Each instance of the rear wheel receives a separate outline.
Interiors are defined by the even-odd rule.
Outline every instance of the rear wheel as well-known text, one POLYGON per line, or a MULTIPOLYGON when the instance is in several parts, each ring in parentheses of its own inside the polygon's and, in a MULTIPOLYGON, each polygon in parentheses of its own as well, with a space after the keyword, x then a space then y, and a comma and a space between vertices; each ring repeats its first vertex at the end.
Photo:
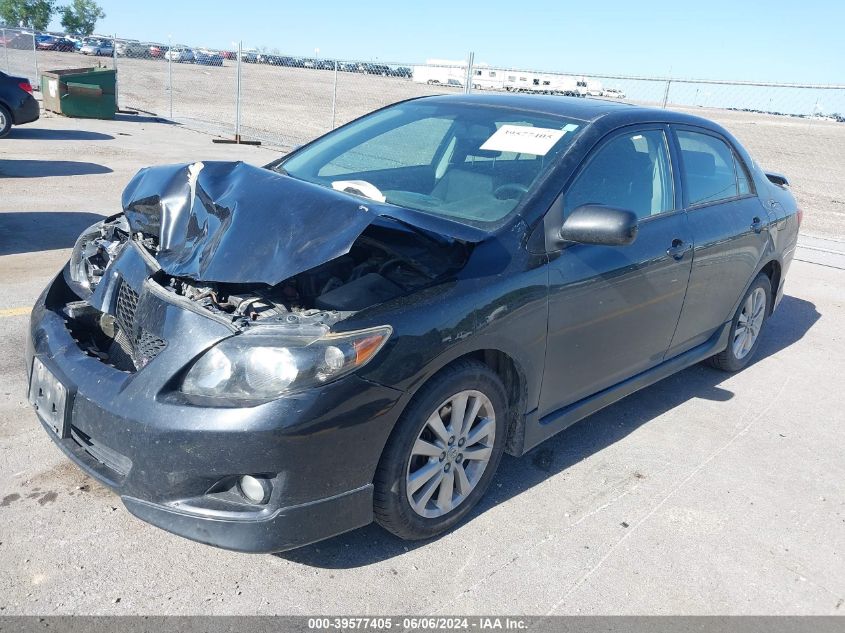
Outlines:
POLYGON ((709 363, 714 367, 723 371, 734 372, 741 370, 751 361, 759 345, 761 333, 770 311, 772 289, 770 280, 765 274, 761 274, 754 281, 744 297, 733 320, 730 333, 728 346, 723 352, 710 358, 709 363))
POLYGON ((7 136, 11 128, 12 124, 12 116, 10 112, 4 105, 0 104, 0 138, 7 136))
POLYGON ((501 380, 490 368, 476 361, 462 361, 446 369, 426 384, 414 398, 397 424, 381 458, 374 481, 375 491, 374 511, 377 521, 388 530, 405 539, 429 538, 448 530, 468 514, 489 487, 502 455, 506 431, 507 399, 501 380))

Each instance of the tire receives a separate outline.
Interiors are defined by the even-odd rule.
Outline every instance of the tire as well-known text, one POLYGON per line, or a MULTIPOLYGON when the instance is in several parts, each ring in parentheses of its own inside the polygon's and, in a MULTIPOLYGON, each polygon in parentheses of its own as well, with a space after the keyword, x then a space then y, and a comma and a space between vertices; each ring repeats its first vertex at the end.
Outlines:
POLYGON ((0 138, 6 137, 9 133, 11 129, 12 125, 12 116, 10 111, 2 104, 0 104, 0 138))
POLYGON ((449 366, 434 377, 414 396, 392 432, 381 458, 374 479, 374 512, 376 520, 381 526, 403 539, 413 540, 430 538, 446 531, 462 520, 481 499, 492 481, 502 456, 507 432, 507 399, 505 389, 499 377, 488 367, 480 362, 465 360, 449 366), (429 420, 444 413, 448 423, 452 399, 470 391, 467 409, 472 409, 475 402, 482 403, 463 435, 447 423, 442 430, 451 435, 453 442, 450 446, 431 431, 429 420), (419 482, 426 482, 417 489, 417 509, 412 505, 408 493, 411 473, 434 472, 432 477, 417 477, 419 482), (490 448, 489 459, 481 470, 481 462, 465 456, 459 451, 467 449, 477 455, 483 454, 475 449, 483 445, 476 440, 479 435, 486 441, 483 452, 490 448), (425 439, 442 451, 441 455, 422 456, 413 452, 425 439), (422 502, 430 485, 435 489, 429 500, 422 502), (446 511, 441 505, 441 495, 449 497, 446 511), (452 487, 444 495, 441 483, 450 482, 452 487), (459 491, 462 486, 469 486, 467 495, 459 491), (493 441, 489 442, 490 429, 494 429, 493 441), (490 421, 489 408, 496 419, 490 421), (420 513, 422 507, 427 516, 420 513))
POLYGON ((754 281, 744 296, 731 324, 728 347, 720 353, 708 359, 709 364, 717 369, 728 372, 737 372, 747 366, 755 354, 760 343, 762 332, 768 319, 772 302, 772 291, 770 279, 764 274, 760 274, 754 281), (745 339, 745 345, 741 345, 740 337, 750 329, 740 321, 747 321, 749 312, 752 317, 751 333, 754 340, 745 339))

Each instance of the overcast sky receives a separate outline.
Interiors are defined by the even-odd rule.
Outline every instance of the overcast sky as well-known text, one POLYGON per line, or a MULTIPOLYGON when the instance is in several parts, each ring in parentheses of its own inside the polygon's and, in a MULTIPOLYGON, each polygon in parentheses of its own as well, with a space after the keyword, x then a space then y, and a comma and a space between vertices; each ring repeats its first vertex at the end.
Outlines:
POLYGON ((684 77, 832 83, 845 83, 845 3, 839 1, 711 0, 704 2, 609 0, 573 3, 562 0, 540 0, 471 2, 458 0, 290 1, 146 0, 132 4, 123 0, 98 0, 108 16, 98 24, 98 32, 141 40, 172 41, 195 46, 230 47, 233 41, 243 40, 245 48, 263 46, 293 55, 313 55, 317 47, 321 56, 414 63, 431 58, 461 59, 474 50, 476 61, 532 69, 580 72, 639 74, 684 77))

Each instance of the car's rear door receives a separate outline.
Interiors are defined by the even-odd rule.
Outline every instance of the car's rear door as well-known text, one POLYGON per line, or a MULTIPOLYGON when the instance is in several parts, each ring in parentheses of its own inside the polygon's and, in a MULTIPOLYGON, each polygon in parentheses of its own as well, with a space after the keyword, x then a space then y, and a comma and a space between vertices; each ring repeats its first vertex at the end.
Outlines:
POLYGON ((691 237, 679 193, 679 184, 670 160, 668 128, 660 125, 624 129, 603 142, 591 155, 563 196, 564 216, 582 204, 595 203, 635 210, 640 220, 638 236, 630 246, 569 244, 549 264, 550 299, 546 357, 539 411, 541 417, 611 386, 660 363, 670 345, 684 300, 691 264, 691 237))
POLYGON ((770 221, 769 215, 757 196, 747 168, 729 141, 714 131, 688 126, 672 126, 683 185, 684 201, 695 245, 689 288, 679 323, 668 355, 673 356, 704 342, 723 324, 732 318, 734 309, 759 265, 766 244, 770 221))

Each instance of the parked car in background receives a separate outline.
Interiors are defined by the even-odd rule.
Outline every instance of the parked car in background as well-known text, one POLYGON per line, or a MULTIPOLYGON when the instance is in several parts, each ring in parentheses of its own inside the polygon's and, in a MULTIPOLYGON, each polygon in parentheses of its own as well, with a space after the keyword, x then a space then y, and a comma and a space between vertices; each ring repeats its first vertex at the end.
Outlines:
POLYGON ((164 44, 156 43, 150 43, 148 48, 150 57, 156 59, 163 59, 165 55, 169 50, 169 46, 164 44))
POLYGON ((368 63, 364 65, 364 72, 367 74, 384 76, 388 76, 393 73, 388 65, 368 63))
POLYGON ((33 89, 28 79, 10 75, 0 72, 0 138, 7 136, 13 125, 20 125, 37 120, 40 115, 39 104, 33 96, 33 89))
MULTIPOLYGON (((257 63, 278 66, 288 66, 293 65, 288 62, 292 59, 279 55, 262 53, 257 55, 257 63)), ((244 53, 243 61, 246 61, 246 53, 244 53)))
POLYGON ((242 61, 246 63, 260 63, 260 55, 257 50, 252 49, 250 50, 242 51, 242 61))
POLYGON ((83 55, 102 56, 112 56, 114 53, 113 40, 96 38, 89 38, 84 41, 80 51, 83 55))
POLYGON ((621 89, 615 88, 607 88, 603 90, 602 96, 611 98, 624 99, 626 95, 621 89))
POLYGON ((209 66, 223 66, 223 55, 218 52, 205 49, 198 49, 194 51, 194 63, 209 66))
POLYGON ((134 42, 118 42, 116 49, 118 56, 121 56, 135 58, 147 58, 151 56, 150 48, 152 44, 133 41, 134 42))
POLYGON ((38 34, 34 36, 35 45, 38 50, 52 50, 52 45, 55 38, 54 36, 47 34, 38 34))
POLYGON ((80 235, 62 272, 51 281, 32 309, 25 354, 30 374, 29 398, 45 431, 85 472, 116 491, 130 512, 155 525, 200 542, 243 551, 281 551, 323 539, 375 521, 403 539, 423 539, 443 533, 468 516, 490 486, 504 451, 518 456, 603 407, 703 360, 729 373, 745 368, 759 350, 769 316, 779 306, 802 218, 785 177, 764 172, 732 135, 714 122, 679 112, 559 96, 479 94, 429 97, 395 104, 340 127, 262 168, 236 161, 153 166, 139 172, 123 192, 123 212, 95 224, 80 235))
POLYGON ((35 34, 31 32, 23 31, 15 33, 9 37, 7 34, 7 40, 6 47, 10 49, 23 50, 33 50, 35 46, 35 34))
POLYGON ((181 63, 193 63, 195 60, 195 55, 193 50, 187 47, 181 46, 175 46, 165 53, 164 58, 171 61, 181 63))
POLYGON ((72 52, 76 50, 76 42, 73 40, 65 37, 57 36, 40 36, 36 38, 36 45, 38 50, 66 52, 72 52))

